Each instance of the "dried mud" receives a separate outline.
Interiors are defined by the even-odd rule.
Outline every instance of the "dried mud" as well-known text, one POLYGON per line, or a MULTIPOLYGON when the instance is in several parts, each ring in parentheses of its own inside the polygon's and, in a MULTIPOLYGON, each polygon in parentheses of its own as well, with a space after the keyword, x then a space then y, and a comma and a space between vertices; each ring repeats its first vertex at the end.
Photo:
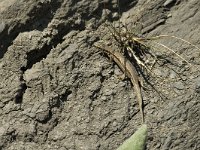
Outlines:
MULTIPOLYGON (((120 11, 122 16, 118 14, 117 0, 109 0, 103 3, 98 0, 29 0, 13 1, 0 0, 0 126, 0 149, 12 150, 31 149, 86 150, 115 150, 126 139, 132 135, 141 124, 141 120, 137 101, 129 80, 121 80, 116 76, 122 73, 117 66, 99 50, 91 45, 105 35, 110 36, 106 31, 97 32, 97 28, 106 20, 117 21, 119 15, 122 22, 129 24, 137 22, 142 23, 141 34, 147 37, 164 34, 177 36, 191 42, 200 48, 200 0, 159 0, 155 1, 135 0, 128 0, 120 1, 120 11), (109 11, 106 15, 104 9, 109 11)), ((163 43, 179 52, 194 64, 189 71, 178 68, 182 78, 168 82, 161 82, 163 78, 168 77, 174 79, 173 69, 178 69, 175 67, 167 70, 162 66, 157 66, 157 73, 161 76, 157 88, 165 94, 169 99, 160 99, 159 95, 153 90, 143 89, 145 118, 148 129, 148 137, 146 149, 173 150, 181 149, 194 150, 200 149, 200 67, 199 51, 191 46, 174 39, 166 39, 163 43)), ((167 64, 170 68, 173 64, 167 64)))

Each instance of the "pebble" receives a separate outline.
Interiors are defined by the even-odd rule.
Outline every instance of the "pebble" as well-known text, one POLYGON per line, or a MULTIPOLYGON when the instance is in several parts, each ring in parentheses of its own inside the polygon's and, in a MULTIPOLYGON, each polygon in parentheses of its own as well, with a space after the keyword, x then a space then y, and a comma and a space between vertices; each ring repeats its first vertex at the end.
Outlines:
POLYGON ((181 82, 175 82, 174 85, 175 88, 179 90, 183 90, 184 88, 184 84, 181 82))
POLYGON ((165 7, 172 3, 173 2, 175 2, 175 0, 166 0, 164 4, 162 5, 165 7))
POLYGON ((5 23, 4 22, 0 22, 0 34, 5 28, 5 23))
POLYGON ((170 71, 169 77, 172 79, 174 79, 176 77, 176 73, 174 71, 170 71))

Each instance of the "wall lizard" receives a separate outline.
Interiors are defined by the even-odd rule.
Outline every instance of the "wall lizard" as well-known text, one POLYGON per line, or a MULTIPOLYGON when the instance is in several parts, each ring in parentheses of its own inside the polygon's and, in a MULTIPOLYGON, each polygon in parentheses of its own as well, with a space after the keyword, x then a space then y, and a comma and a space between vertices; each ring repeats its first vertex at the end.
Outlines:
POLYGON ((114 61, 119 67, 128 77, 131 81, 132 84, 134 88, 133 88, 136 93, 136 95, 139 105, 139 107, 142 119, 142 123, 144 123, 144 118, 143 105, 143 101, 142 97, 140 84, 139 81, 138 74, 135 68, 130 61, 125 58, 122 54, 118 52, 113 50, 109 47, 104 44, 96 43, 94 43, 94 46, 102 50, 106 53, 111 56, 111 57, 114 61))

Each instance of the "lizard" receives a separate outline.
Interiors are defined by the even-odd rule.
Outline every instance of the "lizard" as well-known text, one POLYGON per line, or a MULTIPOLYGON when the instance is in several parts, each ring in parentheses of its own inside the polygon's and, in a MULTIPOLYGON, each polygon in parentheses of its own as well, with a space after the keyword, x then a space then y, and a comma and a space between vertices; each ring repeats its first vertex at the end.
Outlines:
POLYGON ((139 108, 141 115, 142 119, 142 123, 144 123, 144 119, 143 104, 143 100, 141 90, 140 82, 138 77, 138 73, 136 69, 129 60, 124 61, 126 58, 119 52, 115 51, 111 48, 110 47, 105 45, 105 44, 100 45, 100 43, 94 43, 94 46, 102 50, 110 56, 119 67, 125 74, 130 79, 133 86, 133 90, 136 92, 136 96, 139 104, 139 108))

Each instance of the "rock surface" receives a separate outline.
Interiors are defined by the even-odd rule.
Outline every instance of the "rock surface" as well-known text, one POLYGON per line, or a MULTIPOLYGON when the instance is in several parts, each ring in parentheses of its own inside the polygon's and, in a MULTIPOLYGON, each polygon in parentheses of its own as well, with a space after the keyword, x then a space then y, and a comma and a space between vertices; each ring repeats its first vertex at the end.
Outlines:
MULTIPOLYGON (((112 62, 99 50, 91 45, 104 35, 111 36, 105 31, 98 32, 97 28, 106 21, 116 21, 121 16, 120 21, 129 25, 138 22, 142 25, 140 34, 147 37, 164 34, 177 36, 191 42, 200 48, 200 21, 199 0, 156 0, 124 0, 119 2, 120 13, 123 15, 119 15, 117 0, 107 0, 103 2, 96 0, 81 0, 77 1, 71 0, 9 0, 0 0, 0 127, 0 150, 28 149, 89 150, 110 150, 117 149, 121 143, 136 131, 141 122, 137 101, 129 80, 122 81, 115 75, 121 73, 118 67, 112 62)), ((157 76, 155 80, 156 88, 168 98, 162 100, 157 93, 149 88, 143 90, 145 109, 145 118, 148 129, 147 149, 172 150, 180 149, 195 150, 200 149, 200 57, 197 48, 173 38, 162 39, 162 43, 168 46, 193 64, 190 68, 182 68, 167 62, 157 66, 154 71, 157 76), (180 78, 176 72, 181 73, 180 78)), ((173 52, 165 50, 164 54, 170 54, 173 52)), ((179 56, 174 61, 182 62, 179 56)), ((159 47, 159 52, 164 50, 159 47)))

